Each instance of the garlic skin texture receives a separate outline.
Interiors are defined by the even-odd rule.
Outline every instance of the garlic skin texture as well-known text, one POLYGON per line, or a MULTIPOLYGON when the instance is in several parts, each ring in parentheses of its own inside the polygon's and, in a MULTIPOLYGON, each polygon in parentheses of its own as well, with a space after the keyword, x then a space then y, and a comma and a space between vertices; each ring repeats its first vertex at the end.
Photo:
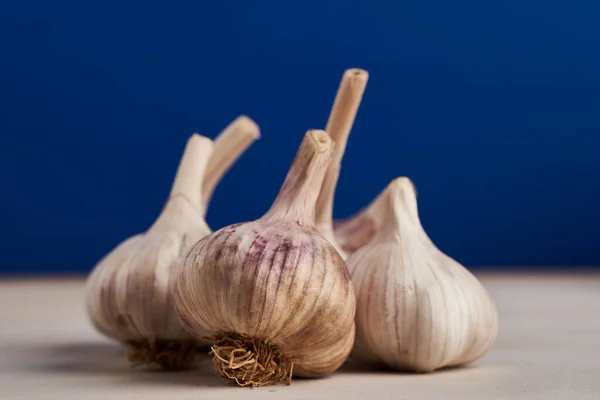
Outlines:
POLYGON ((385 202, 380 202, 377 197, 366 207, 354 215, 345 219, 333 221, 333 225, 335 240, 344 253, 349 257, 359 249, 370 242, 375 236, 379 229, 379 225, 378 221, 385 221, 385 219, 381 214, 387 211, 383 206, 385 202))
POLYGON ((387 222, 387 216, 389 213, 389 203, 382 197, 389 196, 388 191, 383 191, 365 207, 355 214, 347 218, 333 221, 333 226, 335 239, 342 251, 349 256, 353 254, 359 249, 369 243, 375 237, 381 226, 387 222))
POLYGON ((378 208, 387 209, 387 219, 378 221, 381 227, 371 242, 360 249, 347 260, 357 297, 356 325, 356 339, 352 357, 363 362, 383 365, 399 370, 430 372, 442 367, 466 364, 479 359, 492 347, 498 335, 498 315, 496 307, 485 288, 467 269, 440 251, 430 240, 420 223, 414 186, 408 178, 398 178, 389 184, 385 191, 378 198, 378 208))
POLYGON ((176 312, 183 326, 197 338, 207 334, 212 338, 214 360, 218 373, 244 386, 263 386, 291 380, 291 376, 322 377, 332 373, 347 359, 353 345, 355 302, 354 291, 344 262, 331 243, 315 230, 314 208, 327 164, 330 159, 333 143, 325 131, 308 131, 277 198, 268 212, 258 220, 226 227, 200 240, 189 253, 178 273, 174 288, 176 312))
POLYGON ((127 358, 133 363, 156 363, 167 369, 187 368, 195 354, 198 343, 179 324, 174 312, 171 291, 173 272, 182 258, 194 243, 211 232, 205 221, 201 204, 202 196, 201 189, 202 179, 212 151, 212 140, 196 134, 189 139, 169 197, 159 217, 145 233, 136 235, 124 241, 98 263, 90 275, 86 284, 86 307, 91 322, 99 331, 132 347, 127 358))

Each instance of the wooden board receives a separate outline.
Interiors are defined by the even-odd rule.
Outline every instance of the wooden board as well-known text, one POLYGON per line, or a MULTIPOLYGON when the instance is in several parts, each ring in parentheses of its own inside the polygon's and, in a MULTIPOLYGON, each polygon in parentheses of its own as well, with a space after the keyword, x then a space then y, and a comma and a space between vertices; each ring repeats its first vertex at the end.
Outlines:
POLYGON ((430 375, 421 375, 366 371, 351 363, 329 378, 317 380, 295 379, 291 385, 251 389, 232 386, 213 373, 210 358, 202 362, 197 370, 180 373, 167 373, 143 369, 131 370, 123 358, 123 349, 94 331, 86 318, 83 302, 83 281, 78 279, 4 280, 0 285, 0 399, 86 399, 138 399, 150 400, 159 399, 198 400, 242 398, 247 399, 415 399, 422 400, 447 398, 456 399, 600 399, 600 275, 571 274, 553 275, 483 275, 482 280, 496 301, 500 312, 501 332, 493 351, 470 367, 445 370, 430 375))

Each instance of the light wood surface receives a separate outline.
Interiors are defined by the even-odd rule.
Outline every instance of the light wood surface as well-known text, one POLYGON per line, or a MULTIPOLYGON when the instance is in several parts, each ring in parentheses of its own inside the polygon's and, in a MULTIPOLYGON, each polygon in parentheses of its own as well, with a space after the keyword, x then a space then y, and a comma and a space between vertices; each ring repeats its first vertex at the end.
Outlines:
POLYGON ((447 398, 464 400, 473 399, 600 399, 600 275, 481 275, 482 280, 498 304, 500 315, 500 336, 493 350, 481 360, 471 366, 422 375, 363 370, 351 363, 329 378, 317 380, 294 379, 292 385, 252 389, 235 387, 213 374, 210 359, 203 360, 195 371, 168 373, 143 369, 131 370, 124 360, 121 347, 95 332, 88 322, 83 307, 83 280, 27 280, 4 279, 0 284, 0 399, 86 399, 141 399, 148 400, 161 399, 198 400, 242 398, 247 399, 415 399, 422 400, 447 398))

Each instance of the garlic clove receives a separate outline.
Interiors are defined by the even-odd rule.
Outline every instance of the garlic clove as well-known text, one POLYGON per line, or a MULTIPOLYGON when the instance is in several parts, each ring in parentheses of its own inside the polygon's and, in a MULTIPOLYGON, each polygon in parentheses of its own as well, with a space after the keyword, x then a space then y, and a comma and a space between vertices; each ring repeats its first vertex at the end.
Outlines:
POLYGON ((498 315, 496 307, 485 288, 467 269, 440 251, 427 236, 420 223, 414 186, 408 178, 398 178, 391 183, 376 201, 377 208, 388 211, 379 213, 378 232, 370 242, 348 258, 347 264, 351 273, 357 299, 356 322, 356 337, 352 357, 370 363, 383 364, 395 369, 428 372, 447 366, 462 365, 476 360, 484 355, 494 345, 498 332, 498 315))
POLYGON ((243 386, 262 386, 291 380, 291 376, 320 377, 332 373, 345 361, 351 350, 354 334, 354 292, 344 262, 330 242, 315 230, 315 205, 334 144, 324 131, 308 131, 278 195, 269 211, 256 221, 231 225, 201 239, 191 250, 178 270, 174 288, 175 310, 183 326, 197 339, 208 333, 211 339, 214 361, 218 374, 243 386))
POLYGON ((87 280, 86 285, 86 300, 87 312, 94 327, 103 334, 121 341, 126 341, 128 336, 127 331, 120 322, 115 299, 113 279, 117 271, 133 251, 137 250, 144 235, 139 234, 131 237, 122 242, 111 252, 102 258, 93 270, 87 280))
POLYGON ((336 248, 342 257, 346 258, 347 254, 339 244, 334 233, 333 222, 333 210, 334 196, 341 168, 341 163, 346 147, 347 142, 365 90, 369 76, 367 71, 361 69, 353 68, 345 71, 338 89, 327 124, 326 130, 335 144, 332 156, 316 206, 316 225, 319 232, 329 240, 336 248))
POLYGON ((169 370, 188 367, 195 356, 197 346, 205 343, 192 337, 180 325, 174 312, 171 288, 175 269, 192 245, 211 232, 204 219, 207 197, 201 188, 208 187, 211 194, 216 184, 251 142, 257 138, 257 127, 248 117, 240 117, 226 128, 217 138, 220 147, 213 150, 213 141, 195 133, 189 138, 168 199, 159 217, 145 233, 133 236, 119 245, 96 265, 87 281, 86 292, 86 302, 88 314, 92 323, 101 333, 130 345, 128 358, 132 363, 157 364, 169 370), (205 174, 209 169, 211 174, 207 184, 205 174))

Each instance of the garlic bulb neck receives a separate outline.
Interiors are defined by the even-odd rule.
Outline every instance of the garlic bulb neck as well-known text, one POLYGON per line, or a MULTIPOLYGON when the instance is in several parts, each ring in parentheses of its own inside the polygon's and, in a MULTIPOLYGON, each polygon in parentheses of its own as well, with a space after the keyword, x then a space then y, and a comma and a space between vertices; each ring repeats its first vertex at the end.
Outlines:
POLYGON ((334 221, 334 230, 335 240, 346 255, 347 257, 355 252, 361 247, 371 241, 378 231, 378 227, 376 222, 370 214, 371 209, 367 208, 362 210, 358 213, 351 217, 343 220, 334 221))
POLYGON ((295 221, 299 226, 315 227, 315 203, 319 194, 327 166, 330 160, 333 147, 333 143, 326 132, 321 130, 313 130, 308 132, 299 149, 280 191, 271 208, 263 217, 264 220, 275 220, 279 219, 291 221, 295 221))
POLYGON ((188 200, 191 205, 199 212, 204 215, 203 191, 198 186, 199 182, 203 181, 206 170, 213 148, 212 140, 194 133, 188 140, 175 177, 171 190, 169 198, 181 196, 188 200))
POLYGON ((416 190, 411 180, 405 177, 401 177, 394 180, 381 192, 375 198, 371 203, 352 216, 346 219, 335 221, 334 226, 335 239, 348 257, 375 239, 380 240, 398 240, 401 235, 400 229, 412 229, 416 232, 423 232, 419 218, 416 197, 416 190))
POLYGON ((392 238, 399 241, 403 230, 409 230, 419 232, 424 232, 419 219, 415 186, 409 178, 401 177, 393 180, 378 197, 372 206, 375 211, 371 214, 375 221, 376 225, 380 227, 374 239, 380 240, 387 238, 392 238))

